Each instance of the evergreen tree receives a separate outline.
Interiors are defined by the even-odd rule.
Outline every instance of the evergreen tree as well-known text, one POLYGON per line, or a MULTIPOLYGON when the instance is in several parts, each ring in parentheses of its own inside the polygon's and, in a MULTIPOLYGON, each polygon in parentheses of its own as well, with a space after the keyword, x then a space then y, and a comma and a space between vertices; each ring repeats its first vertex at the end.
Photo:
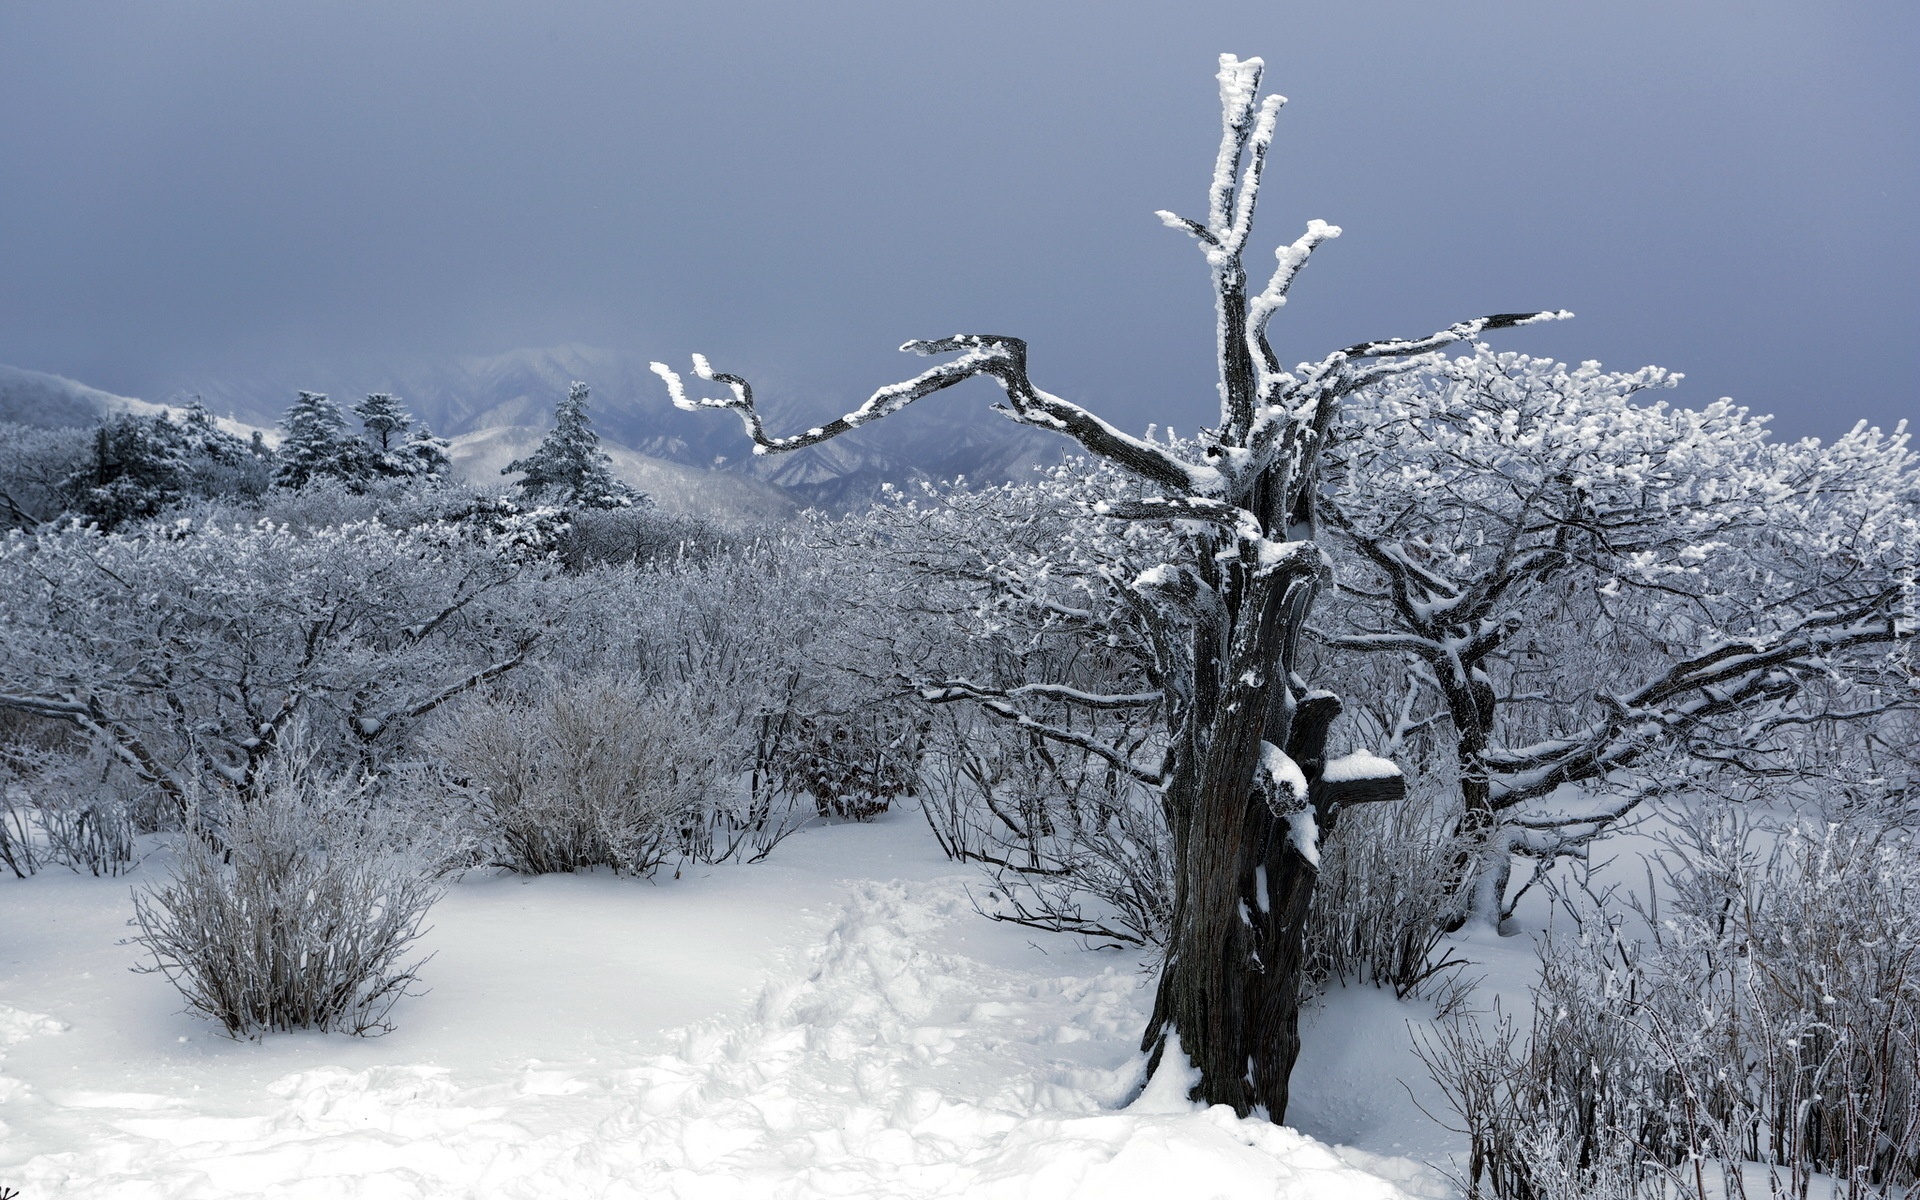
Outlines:
POLYGON ((260 478, 263 468, 246 441, 219 429, 211 413, 196 401, 178 421, 163 413, 147 416, 124 414, 109 419, 95 430, 92 449, 84 465, 68 476, 63 487, 75 512, 109 530, 128 521, 152 518, 168 506, 190 496, 257 492, 264 486, 260 478))
POLYGON ((353 408, 354 413, 359 416, 369 442, 382 455, 389 453, 415 423, 396 395, 385 393, 372 393, 353 408))
POLYGON ((372 452, 365 442, 346 431, 347 420, 342 410, 323 393, 302 391, 280 422, 285 435, 279 451, 279 463, 274 475, 275 485, 297 489, 318 477, 331 476, 352 483, 363 482, 371 473, 372 452))
POLYGON ((599 437, 591 428, 586 411, 589 389, 584 382, 575 381, 556 411, 556 425, 530 456, 510 462, 501 473, 523 472, 517 485, 531 500, 573 508, 617 508, 651 503, 649 498, 612 477, 610 457, 599 448, 599 437))
POLYGON ((451 470, 449 444, 446 440, 434 437, 425 426, 415 427, 410 438, 381 455, 382 471, 391 476, 430 483, 444 480, 451 470))
POLYGON ((144 417, 127 414, 108 420, 96 429, 90 461, 70 478, 67 485, 77 511, 88 520, 109 530, 129 521, 151 517, 179 497, 187 466, 178 429, 163 416, 144 417))
POLYGON ((443 480, 451 468, 448 442, 435 437, 407 411, 398 397, 387 393, 372 393, 354 407, 353 412, 360 417, 365 434, 362 440, 367 444, 370 472, 380 477, 430 482, 443 480))

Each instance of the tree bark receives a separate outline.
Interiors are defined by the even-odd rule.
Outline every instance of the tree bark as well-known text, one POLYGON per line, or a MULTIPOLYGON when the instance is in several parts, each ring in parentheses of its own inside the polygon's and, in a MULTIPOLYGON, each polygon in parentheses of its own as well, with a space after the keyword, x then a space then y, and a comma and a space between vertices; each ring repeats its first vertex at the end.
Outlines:
POLYGON ((1288 705, 1252 738, 1253 763, 1246 764, 1246 730, 1229 726, 1214 745, 1235 750, 1214 756, 1206 773, 1213 785, 1190 797, 1169 795, 1169 803, 1190 802, 1196 819, 1176 840, 1176 928, 1159 982, 1153 1014, 1143 1041, 1149 1075, 1160 1068, 1174 1037, 1198 1076, 1190 1098, 1276 1121, 1283 1120, 1289 1101, 1290 1076, 1300 1048, 1298 1024, 1301 987, 1305 974, 1305 931, 1319 872, 1316 830, 1330 830, 1343 806, 1350 803, 1399 800, 1405 789, 1399 778, 1328 783, 1322 779, 1330 726, 1342 707, 1336 698, 1322 693, 1288 705), (1307 806, 1297 814, 1276 814, 1258 788, 1233 783, 1256 778, 1260 743, 1278 733, 1308 782, 1307 806))

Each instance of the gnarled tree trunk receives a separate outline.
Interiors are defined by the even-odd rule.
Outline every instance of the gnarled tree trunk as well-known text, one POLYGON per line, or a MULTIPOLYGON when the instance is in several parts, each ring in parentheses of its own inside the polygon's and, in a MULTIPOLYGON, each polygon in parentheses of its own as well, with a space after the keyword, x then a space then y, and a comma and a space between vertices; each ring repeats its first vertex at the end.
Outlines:
MULTIPOLYGON (((1485 332, 1566 314, 1503 314, 1460 323, 1423 338, 1363 343, 1284 372, 1265 329, 1313 250, 1340 230, 1317 220, 1277 254, 1276 268, 1261 292, 1250 296, 1242 255, 1281 97, 1258 98, 1261 62, 1222 55, 1219 77, 1224 125, 1204 222, 1158 214, 1199 243, 1211 272, 1216 306, 1221 421, 1192 450, 1125 434, 1088 410, 1036 387, 1028 376, 1024 341, 1000 335, 969 334, 905 344, 907 352, 955 356, 909 380, 878 389, 860 408, 803 433, 779 438, 766 433, 747 381, 694 356, 695 375, 728 388, 727 397, 693 397, 671 367, 653 364, 679 408, 738 412, 759 453, 794 451, 841 435, 946 387, 984 374, 1001 386, 1011 419, 1066 434, 1088 452, 1133 474, 1153 495, 1100 505, 1097 511, 1116 520, 1175 522, 1208 531, 1184 539, 1182 555, 1144 570, 1128 589, 1155 659, 1147 669, 1162 690, 1168 742, 1158 764, 1136 764, 1124 748, 1090 745, 1085 736, 1017 711, 1018 691, 952 681, 928 692, 985 701, 987 711, 1028 731, 1097 753, 1126 774, 1161 790, 1175 846, 1175 916, 1154 1014, 1143 1041, 1152 1068, 1164 1068, 1175 1045, 1197 1071, 1190 1098, 1281 1120, 1299 1040, 1297 1022, 1304 926, 1317 874, 1317 835, 1347 803, 1397 798, 1403 785, 1389 763, 1350 763, 1334 778, 1324 776, 1328 728, 1340 706, 1330 695, 1308 693, 1293 671, 1293 650, 1324 569, 1314 538, 1319 456, 1342 396, 1429 361, 1435 351, 1485 332)), ((1124 697, 1064 696, 1056 689, 1052 699, 1101 707, 1124 697)))

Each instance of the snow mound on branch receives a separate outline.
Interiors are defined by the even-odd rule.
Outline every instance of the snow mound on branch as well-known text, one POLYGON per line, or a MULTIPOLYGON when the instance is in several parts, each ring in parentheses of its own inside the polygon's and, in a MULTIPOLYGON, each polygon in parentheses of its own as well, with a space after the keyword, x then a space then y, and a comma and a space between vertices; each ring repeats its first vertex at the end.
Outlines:
POLYGON ((1345 782, 1365 779, 1396 778, 1402 774, 1398 766, 1388 759, 1382 758, 1363 750, 1329 760, 1325 766, 1321 777, 1327 782, 1345 782))
POLYGON ((670 1052, 568 1066, 530 1065, 516 1075, 473 1084, 438 1066, 319 1067, 285 1075, 256 1092, 246 1115, 195 1110, 196 1097, 72 1093, 52 1097, 81 1136, 6 1171, 26 1196, 428 1198, 459 1196, 740 1198, 849 1196, 1034 1198, 1315 1197, 1392 1200, 1409 1195, 1347 1155, 1290 1130, 1173 1100, 1120 1109, 1138 1079, 1137 1037, 1151 992, 1127 962, 1090 973, 1082 956, 1027 956, 1025 967, 967 953, 982 927, 965 899, 963 879, 860 882, 804 968, 771 979, 743 1014, 682 1029, 670 1052))
POLYGON ((1291 804, 1303 803, 1308 793, 1308 783, 1299 765, 1286 753, 1271 743, 1262 741, 1261 746, 1261 770, 1272 783, 1277 792, 1283 792, 1291 798, 1291 804))

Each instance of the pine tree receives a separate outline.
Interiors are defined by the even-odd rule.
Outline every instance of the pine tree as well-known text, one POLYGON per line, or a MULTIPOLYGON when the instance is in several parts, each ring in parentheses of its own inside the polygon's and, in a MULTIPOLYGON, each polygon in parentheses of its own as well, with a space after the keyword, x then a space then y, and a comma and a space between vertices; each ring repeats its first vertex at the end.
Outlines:
POLYGON ((130 521, 150 518, 179 498, 186 468, 184 439, 180 430, 163 415, 141 416, 122 414, 98 426, 88 464, 68 478, 67 485, 77 513, 108 530, 130 521))
POLYGON ((352 410, 360 417, 368 450, 369 472, 380 477, 428 482, 443 480, 451 468, 448 442, 435 437, 406 410, 399 397, 386 393, 371 393, 352 410))
POLYGON ((292 488, 303 487, 318 477, 331 476, 352 483, 363 482, 371 472, 371 450, 363 440, 346 432, 347 419, 341 409, 323 393, 302 391, 280 422, 285 435, 279 451, 279 463, 274 476, 275 485, 292 488))
POLYGON ((407 412, 397 396, 386 393, 372 393, 352 409, 359 416, 369 441, 378 452, 384 455, 395 449, 395 441, 401 439, 416 422, 407 412))
POLYGON ((415 427, 409 438, 381 456, 382 468, 385 473, 396 477, 431 483, 443 480, 452 471, 448 441, 433 436, 425 426, 415 427))
POLYGON ((261 469, 248 443, 220 429, 211 413, 196 400, 178 420, 163 412, 151 415, 120 414, 108 420, 95 431, 92 450, 85 465, 68 476, 63 486, 75 511, 107 530, 131 521, 149 518, 187 497, 258 491, 261 469))
POLYGON ((572 508, 617 508, 650 503, 649 498, 612 477, 610 457, 599 448, 599 437, 591 428, 586 411, 589 389, 585 382, 572 382, 567 398, 556 407, 556 425, 530 456, 510 462, 501 473, 523 472, 517 486, 532 500, 572 508))

